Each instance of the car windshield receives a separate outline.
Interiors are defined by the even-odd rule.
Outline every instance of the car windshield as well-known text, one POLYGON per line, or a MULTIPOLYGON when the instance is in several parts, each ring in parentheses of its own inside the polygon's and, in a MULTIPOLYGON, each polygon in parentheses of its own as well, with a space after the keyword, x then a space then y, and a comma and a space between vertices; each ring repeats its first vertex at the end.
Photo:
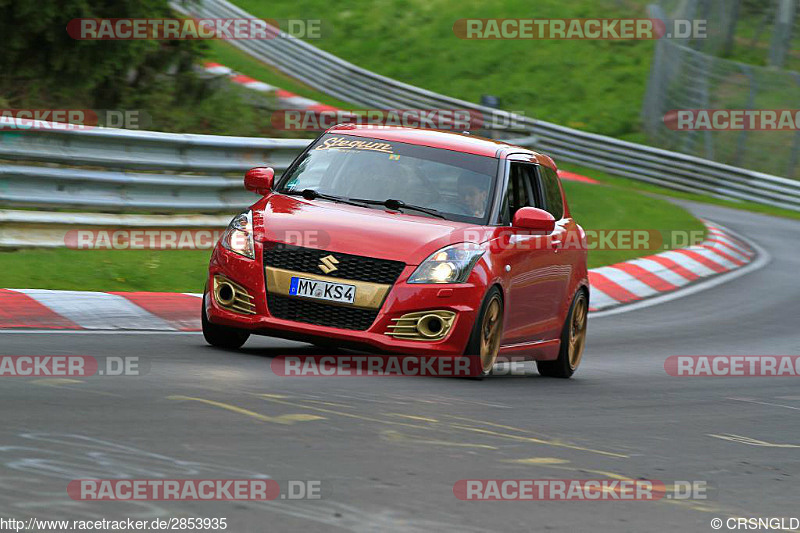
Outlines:
MULTIPOLYGON (((353 199, 381 202, 389 200, 435 212, 446 219, 471 223, 487 223, 498 166, 496 158, 378 139, 336 134, 326 134, 280 179, 278 193, 291 194, 311 189, 321 194, 353 199)), ((400 207, 401 211, 418 216, 433 216, 407 207, 400 207)))

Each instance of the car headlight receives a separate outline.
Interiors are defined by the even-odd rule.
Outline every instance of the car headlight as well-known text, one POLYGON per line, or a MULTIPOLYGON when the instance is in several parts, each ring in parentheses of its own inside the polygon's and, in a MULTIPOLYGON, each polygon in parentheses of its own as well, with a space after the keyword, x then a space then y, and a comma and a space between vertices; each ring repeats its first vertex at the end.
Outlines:
POLYGON ((232 252, 251 259, 255 259, 252 222, 252 212, 248 210, 234 217, 220 239, 222 246, 232 252))
POLYGON ((472 243, 461 243, 443 248, 434 253, 418 266, 409 279, 407 283, 462 283, 466 281, 473 268, 485 251, 479 245, 472 243))

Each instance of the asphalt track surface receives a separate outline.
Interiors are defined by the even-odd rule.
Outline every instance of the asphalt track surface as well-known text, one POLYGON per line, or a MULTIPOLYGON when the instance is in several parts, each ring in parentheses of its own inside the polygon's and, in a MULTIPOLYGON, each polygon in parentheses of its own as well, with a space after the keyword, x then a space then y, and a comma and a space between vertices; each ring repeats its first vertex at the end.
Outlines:
POLYGON ((88 519, 134 517, 228 517, 228 531, 711 531, 712 517, 800 517, 800 391, 797 378, 686 378, 667 376, 663 364, 669 355, 794 355, 800 353, 800 254, 797 248, 800 222, 697 204, 690 209, 751 239, 772 256, 765 267, 703 292, 632 312, 590 319, 588 344, 580 370, 572 380, 541 379, 533 370, 527 377, 494 377, 482 381, 401 377, 278 377, 269 368, 277 354, 322 353, 299 343, 253 337, 240 353, 209 348, 197 334, 126 334, 0 333, 0 355, 62 354, 138 356, 150 366, 147 375, 80 379, 4 378, 0 381, 0 517, 88 519), (258 502, 78 502, 65 495, 68 481, 81 478, 250 478, 259 474, 283 480, 321 480, 322 500, 258 502), (706 501, 606 502, 467 502, 454 498, 453 483, 463 479, 599 479, 615 477, 708 482, 706 501))

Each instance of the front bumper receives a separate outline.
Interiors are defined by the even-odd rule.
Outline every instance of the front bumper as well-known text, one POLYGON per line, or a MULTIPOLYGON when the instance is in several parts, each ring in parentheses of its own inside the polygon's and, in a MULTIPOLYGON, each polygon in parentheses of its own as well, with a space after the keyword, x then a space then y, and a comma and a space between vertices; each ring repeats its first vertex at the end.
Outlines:
POLYGON ((409 284, 405 282, 416 266, 407 266, 389 291, 372 325, 367 330, 352 330, 281 319, 270 314, 262 260, 245 259, 218 246, 212 254, 207 283, 206 312, 210 322, 248 330, 252 333, 310 342, 322 343, 365 350, 414 355, 432 354, 441 355, 460 355, 464 352, 486 288, 473 283, 448 285, 433 285, 409 284), (443 339, 434 341, 406 340, 386 335, 395 320, 405 314, 429 310, 446 310, 456 313, 451 327, 443 339), (210 293, 215 275, 222 275, 245 288, 254 297, 255 313, 246 315, 222 308, 210 293))

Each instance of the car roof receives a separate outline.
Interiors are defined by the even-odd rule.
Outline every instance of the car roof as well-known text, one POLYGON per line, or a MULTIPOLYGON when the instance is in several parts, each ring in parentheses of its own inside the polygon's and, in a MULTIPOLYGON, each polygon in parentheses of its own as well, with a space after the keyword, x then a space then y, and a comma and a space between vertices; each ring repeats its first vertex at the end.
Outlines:
POLYGON ((326 133, 332 133, 400 142, 450 150, 484 156, 502 158, 511 153, 520 154, 527 154, 538 163, 556 169, 554 162, 550 157, 506 142, 495 140, 469 134, 438 130, 395 126, 360 125, 352 124, 340 124, 329 129, 326 133))

